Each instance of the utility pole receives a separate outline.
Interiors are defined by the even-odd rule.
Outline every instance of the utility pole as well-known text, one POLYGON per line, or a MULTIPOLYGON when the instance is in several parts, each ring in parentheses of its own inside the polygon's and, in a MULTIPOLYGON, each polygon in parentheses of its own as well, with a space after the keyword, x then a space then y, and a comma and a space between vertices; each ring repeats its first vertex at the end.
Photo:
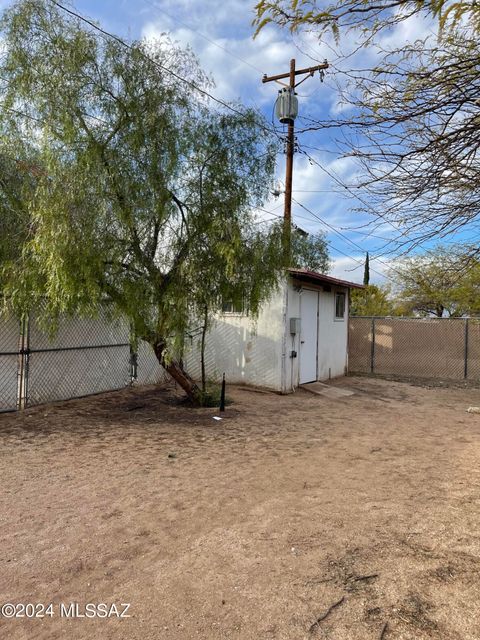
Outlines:
POLYGON ((323 72, 329 66, 326 60, 322 65, 296 70, 295 63, 295 59, 290 60, 290 72, 273 76, 263 75, 262 83, 274 81, 287 87, 287 92, 284 90, 280 91, 280 97, 276 100, 282 100, 286 103, 280 106, 280 112, 277 108, 277 114, 281 122, 288 124, 288 129, 286 143, 286 164, 285 187, 284 218, 284 238, 285 256, 288 264, 290 257, 291 233, 292 183, 293 179, 293 160, 295 148, 294 121, 298 111, 298 102, 295 96, 295 88, 308 78, 304 78, 296 84, 295 80, 296 76, 303 75, 313 76, 316 70, 323 74, 323 72), (290 80, 288 85, 280 81, 287 78, 290 80))

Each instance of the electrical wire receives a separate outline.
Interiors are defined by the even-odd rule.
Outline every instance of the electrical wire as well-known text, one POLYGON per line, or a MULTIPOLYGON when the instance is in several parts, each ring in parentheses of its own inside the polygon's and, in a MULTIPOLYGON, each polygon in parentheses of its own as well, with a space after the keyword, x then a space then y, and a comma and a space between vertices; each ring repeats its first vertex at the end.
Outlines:
MULTIPOLYGON (((363 253, 365 252, 364 248, 359 245, 350 239, 345 235, 338 230, 329 223, 324 220, 317 214, 309 209, 304 205, 296 200, 297 199, 291 198, 294 202, 306 211, 312 215, 322 224, 344 239, 346 241, 356 248, 357 248, 363 253)), ((376 270, 370 267, 373 272, 381 276, 391 280, 393 283, 393 279, 388 277, 387 275, 376 270)), ((371 256, 371 260, 375 259, 382 264, 388 268, 391 268, 391 266, 375 257, 376 256, 371 256)), ((352 256, 344 253, 343 255, 355 260, 352 256)), ((337 251, 341 252, 337 247, 337 251)), ((356 260, 362 264, 363 262, 356 260)))
MULTIPOLYGON (((356 263, 357 263, 357 267, 351 270, 354 270, 364 265, 363 261, 353 257, 352 255, 346 253, 331 243, 331 241, 327 240, 329 247, 334 251, 346 257, 356 263)), ((283 215, 276 214, 270 211, 258 207, 257 209, 262 211, 273 216, 277 219, 283 219, 283 215)), ((371 267, 372 271, 381 277, 389 280, 393 282, 395 281, 385 274, 375 270, 371 267)), ((311 218, 307 218, 294 213, 293 216, 296 219, 300 218, 308 221, 312 221, 311 218)), ((268 224, 273 223, 274 220, 261 220, 256 223, 259 224, 268 224)), ((315 214, 307 210, 315 217, 321 222, 329 226, 328 223, 326 223, 315 214)), ((302 205, 295 200, 296 204, 302 205)), ((364 252, 362 247, 362 253, 364 252)))
MULTIPOLYGON (((379 218, 385 223, 387 224, 404 238, 403 246, 410 244, 415 247, 423 248, 426 252, 428 250, 424 245, 415 238, 410 238, 409 234, 395 226, 385 215, 383 215, 375 209, 360 196, 349 186, 342 181, 333 171, 329 170, 325 167, 309 154, 302 149, 298 150, 305 155, 311 162, 319 167, 323 171, 341 187, 347 191, 365 207, 374 217, 379 218)), ((400 243, 399 239, 396 238, 388 240, 382 249, 384 249, 395 242, 398 246, 400 243)), ((377 254, 376 259, 380 261, 378 257, 388 255, 399 249, 397 247, 388 252, 377 254)), ((367 227, 372 223, 367 223, 367 227)), ((409 252, 407 250, 403 255, 409 252)), ((308 147, 314 149, 316 147, 308 147)))
MULTIPOLYGON (((353 191, 351 187, 342 182, 335 174, 334 172, 330 171, 309 154, 302 150, 300 150, 310 161, 316 165, 345 190, 349 192, 353 197, 363 204, 363 205, 374 217, 379 218, 385 223, 391 226, 395 231, 400 233, 400 237, 406 238, 406 242, 415 242, 415 240, 409 239, 408 234, 404 231, 402 231, 398 228, 385 216, 376 210, 360 196, 353 191)), ((390 244, 400 242, 396 239, 392 239, 382 248, 384 248, 390 244)), ((420 242, 416 242, 414 246, 426 249, 420 242)), ((385 253, 379 254, 375 257, 379 262, 379 256, 388 254, 385 253)))
MULTIPOLYGON (((171 69, 154 60, 142 51, 140 51, 140 55, 156 67, 166 72, 179 81, 187 85, 202 95, 209 98, 214 102, 242 118, 246 117, 244 113, 230 104, 212 94, 192 81, 183 77, 171 69)), ((50 0, 50 2, 66 13, 85 23, 105 37, 113 40, 117 42, 122 46, 130 50, 134 50, 133 46, 118 36, 104 29, 75 11, 65 6, 56 0, 50 0)), ((302 151, 307 157, 324 171, 342 187, 349 191, 365 206, 373 211, 376 216, 381 215, 375 211, 362 199, 358 195, 353 193, 349 187, 337 179, 335 175, 330 172, 307 153, 307 152, 302 151)), ((278 138, 280 137, 277 131, 261 123, 260 127, 265 131, 276 136, 278 138)), ((337 251, 361 264, 361 262, 352 258, 338 249, 333 249, 337 251)), ((388 220, 384 220, 397 230, 388 220)), ((209 40, 206 36, 200 35, 206 39, 209 40)), ((222 48, 218 43, 213 43, 222 48)), ((241 61, 247 64, 246 61, 241 61)))
MULTIPOLYGON (((380 217, 385 222, 398 232, 399 230, 395 225, 376 210, 360 196, 353 191, 353 189, 341 181, 335 174, 335 173, 325 167, 303 149, 299 149, 299 152, 305 155, 309 160, 311 162, 315 164, 341 187, 347 191, 355 198, 360 202, 376 217, 380 217)), ((403 232, 402 235, 406 235, 403 232)))
POLYGON ((177 16, 173 16, 162 7, 150 0, 142 0, 153 8, 163 13, 171 19, 179 23, 191 32, 195 33, 211 44, 222 50, 232 57, 243 63, 243 64, 263 75, 263 71, 254 65, 253 65, 236 54, 233 53, 225 47, 207 36, 198 30, 192 27, 183 21, 177 16))
MULTIPOLYGON (((117 42, 126 49, 133 50, 156 67, 168 73, 173 77, 221 106, 244 119, 246 116, 243 112, 221 99, 216 97, 212 94, 198 85, 194 82, 183 77, 168 67, 153 59, 140 49, 136 49, 130 44, 118 36, 104 29, 75 11, 65 6, 56 0, 50 0, 50 2, 65 12, 83 22, 106 37, 111 39, 117 42)), ((278 133, 262 123, 258 123, 265 132, 272 133, 279 137, 278 133)))

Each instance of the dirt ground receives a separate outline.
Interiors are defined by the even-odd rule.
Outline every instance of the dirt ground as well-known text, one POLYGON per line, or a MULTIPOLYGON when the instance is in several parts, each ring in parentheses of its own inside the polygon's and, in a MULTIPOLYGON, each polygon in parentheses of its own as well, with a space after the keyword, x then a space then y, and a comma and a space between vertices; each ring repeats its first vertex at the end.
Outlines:
POLYGON ((192 409, 180 403, 173 389, 132 389, 0 416, 0 603, 53 603, 52 617, 0 619, 0 638, 38 640, 63 638, 71 640, 310 639, 352 640, 435 639, 479 640, 480 630, 480 415, 465 413, 470 405, 480 405, 480 389, 423 388, 379 379, 346 378, 334 384, 355 390, 355 395, 336 400, 300 392, 286 397, 233 388, 228 392, 234 401, 221 421, 215 421, 213 409, 192 409), (80 615, 88 603, 129 604, 128 618, 62 618, 60 604, 78 603, 80 615))

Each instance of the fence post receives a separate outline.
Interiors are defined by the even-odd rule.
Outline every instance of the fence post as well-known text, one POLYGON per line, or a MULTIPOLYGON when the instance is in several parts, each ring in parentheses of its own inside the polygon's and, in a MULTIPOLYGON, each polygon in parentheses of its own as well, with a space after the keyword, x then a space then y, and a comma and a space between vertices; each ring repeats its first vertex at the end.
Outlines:
POLYGON ((138 353, 136 349, 134 350, 130 343, 130 384, 133 385, 138 376, 138 353))
POLYGON ((25 361, 24 388, 24 408, 28 408, 29 396, 29 386, 30 378, 29 374, 30 366, 30 335, 31 321, 30 316, 31 315, 27 314, 25 322, 26 341, 25 346, 25 355, 24 353, 25 361))
POLYGON ((469 336, 469 319, 465 317, 465 329, 464 352, 464 379, 467 379, 468 375, 468 358, 469 336))
POLYGON ((24 321, 23 316, 19 323, 19 333, 17 367, 17 374, 16 397, 16 406, 17 410, 22 410, 22 403, 24 380, 24 354, 23 356, 24 348, 24 321))
POLYGON ((28 388, 29 366, 28 357, 29 359, 29 319, 28 315, 23 315, 21 320, 20 327, 21 334, 20 337, 19 360, 19 367, 17 393, 17 409, 20 410, 27 408, 28 400, 28 388))
POLYGON ((374 373, 374 369, 375 349, 375 319, 373 316, 372 321, 372 333, 371 354, 371 373, 373 374, 374 373))

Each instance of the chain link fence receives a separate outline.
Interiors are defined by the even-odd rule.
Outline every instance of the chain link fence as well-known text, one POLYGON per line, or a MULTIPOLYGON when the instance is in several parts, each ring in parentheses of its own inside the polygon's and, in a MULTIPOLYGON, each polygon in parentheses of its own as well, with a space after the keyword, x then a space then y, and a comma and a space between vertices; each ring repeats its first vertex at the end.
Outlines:
POLYGON ((19 389, 23 384, 19 377, 21 371, 20 362, 21 358, 20 353, 22 349, 22 323, 12 318, 8 318, 1 321, 0 336, 0 412, 18 408, 17 401, 18 403, 19 389))
POLYGON ((66 317, 61 320, 53 339, 34 313, 20 322, 12 318, 0 318, 0 412, 10 411, 49 402, 86 396, 122 388, 131 384, 154 384, 164 381, 166 374, 148 344, 140 340, 136 352, 132 352, 128 322, 120 320, 114 320, 104 311, 100 311, 97 318, 74 318, 66 317))
POLYGON ((349 372, 354 373, 364 373, 392 375, 407 377, 452 379, 478 379, 480 375, 480 319, 474 318, 394 318, 372 317, 352 317, 349 321, 349 372))

